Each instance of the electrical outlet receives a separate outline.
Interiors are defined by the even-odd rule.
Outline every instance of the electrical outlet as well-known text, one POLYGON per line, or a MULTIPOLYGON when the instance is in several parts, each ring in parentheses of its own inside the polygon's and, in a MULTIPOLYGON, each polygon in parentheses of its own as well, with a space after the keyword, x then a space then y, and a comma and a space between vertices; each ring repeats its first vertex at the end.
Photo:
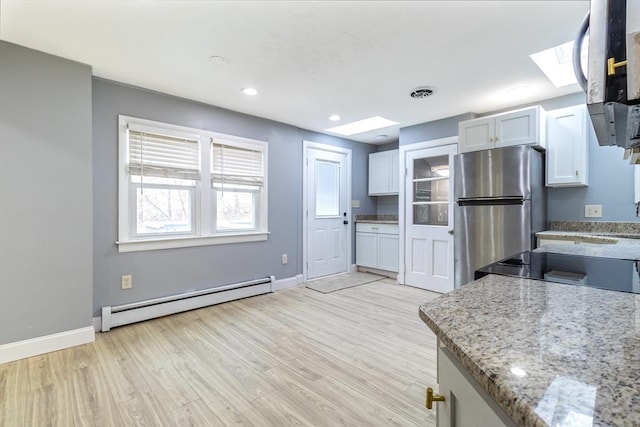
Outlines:
POLYGON ((585 217, 588 218, 601 218, 602 216, 602 205, 585 205, 585 217))
POLYGON ((121 287, 123 290, 132 288, 132 275, 123 275, 121 278, 121 287))
POLYGON ((287 264, 288 260, 288 258, 287 254, 282 254, 282 264, 287 264))

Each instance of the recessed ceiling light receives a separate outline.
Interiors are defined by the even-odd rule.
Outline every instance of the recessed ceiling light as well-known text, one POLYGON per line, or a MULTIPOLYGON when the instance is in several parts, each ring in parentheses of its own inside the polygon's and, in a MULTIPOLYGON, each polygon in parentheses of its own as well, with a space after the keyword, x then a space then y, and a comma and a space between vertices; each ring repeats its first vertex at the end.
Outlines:
MULTIPOLYGON (((572 59, 572 54, 574 42, 572 41, 529 55, 531 58, 556 87, 563 87, 577 82, 573 68, 572 59)), ((585 36, 582 46, 581 55, 581 61, 583 65, 587 63, 588 53, 588 40, 585 36)))
POLYGON ((331 121, 338 121, 342 118, 339 115, 335 114, 334 114, 329 117, 330 122, 331 121))
POLYGON ((348 136, 388 127, 399 124, 396 122, 377 116, 376 116, 347 124, 328 129, 325 130, 342 135, 348 136))
POLYGON ((243 88, 242 91, 245 95, 252 96, 257 95, 258 93, 258 92, 255 88, 247 87, 248 88, 243 88))
POLYGON ((376 140, 382 140, 388 137, 388 135, 384 134, 380 134, 375 137, 376 140))

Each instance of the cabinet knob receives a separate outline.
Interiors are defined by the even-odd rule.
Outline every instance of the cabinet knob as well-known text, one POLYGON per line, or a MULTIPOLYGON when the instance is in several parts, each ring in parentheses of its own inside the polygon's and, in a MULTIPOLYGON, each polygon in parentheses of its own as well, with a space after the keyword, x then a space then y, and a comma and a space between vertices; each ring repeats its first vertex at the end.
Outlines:
POLYGON ((494 138, 493 137, 489 137, 489 142, 494 142, 494 138))
POLYGON ((441 395, 434 394, 432 389, 433 388, 429 387, 426 390, 426 408, 428 409, 432 409, 432 403, 435 402, 441 402, 445 401, 445 397, 441 395))

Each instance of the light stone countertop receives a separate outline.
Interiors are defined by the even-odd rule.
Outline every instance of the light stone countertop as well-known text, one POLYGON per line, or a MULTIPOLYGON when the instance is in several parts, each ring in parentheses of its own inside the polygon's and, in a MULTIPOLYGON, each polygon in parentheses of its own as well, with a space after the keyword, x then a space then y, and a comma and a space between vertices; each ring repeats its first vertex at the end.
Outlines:
POLYGON ((370 215, 360 214, 355 216, 354 222, 358 223, 359 222, 369 223, 392 224, 398 224, 398 215, 380 215, 374 214, 370 215))
POLYGON ((602 234, 592 234, 581 232, 549 231, 535 233, 538 238, 559 241, 555 243, 546 244, 534 250, 537 252, 548 252, 592 256, 610 258, 640 260, 640 239, 630 238, 614 238, 607 236, 602 236, 602 234), (574 244, 567 241, 573 240, 590 244, 574 244), (567 243, 560 242, 566 239, 567 243))
POLYGON ((488 276, 422 305, 419 311, 420 317, 469 372, 518 425, 527 426, 566 425, 576 426, 640 426, 640 295, 585 287, 492 275, 488 276))

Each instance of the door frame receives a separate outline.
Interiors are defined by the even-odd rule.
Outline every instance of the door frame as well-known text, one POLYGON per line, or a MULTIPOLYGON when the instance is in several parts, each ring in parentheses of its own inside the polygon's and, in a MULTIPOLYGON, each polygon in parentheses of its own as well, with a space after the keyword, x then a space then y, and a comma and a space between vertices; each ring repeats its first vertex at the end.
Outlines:
MULTIPOLYGON (((406 226, 405 222, 406 214, 406 194, 407 190, 406 185, 407 166, 406 161, 407 153, 414 151, 447 145, 458 144, 458 136, 449 137, 403 145, 399 146, 399 183, 401 183, 401 189, 398 198, 399 210, 398 214, 399 232, 399 270, 397 278, 398 283, 402 285, 406 285, 405 275, 406 271, 405 246, 406 236, 406 226)), ((449 173, 453 178, 453 170, 449 173)))
POLYGON ((353 223, 351 210, 352 190, 352 149, 304 140, 303 141, 303 181, 302 220, 303 228, 302 232, 303 236, 303 260, 302 267, 303 281, 306 282, 308 277, 308 188, 307 176, 308 174, 308 150, 312 149, 341 154, 346 155, 347 181, 347 204, 346 209, 348 222, 347 227, 346 257, 347 263, 345 272, 351 271, 352 261, 352 257, 353 223))

